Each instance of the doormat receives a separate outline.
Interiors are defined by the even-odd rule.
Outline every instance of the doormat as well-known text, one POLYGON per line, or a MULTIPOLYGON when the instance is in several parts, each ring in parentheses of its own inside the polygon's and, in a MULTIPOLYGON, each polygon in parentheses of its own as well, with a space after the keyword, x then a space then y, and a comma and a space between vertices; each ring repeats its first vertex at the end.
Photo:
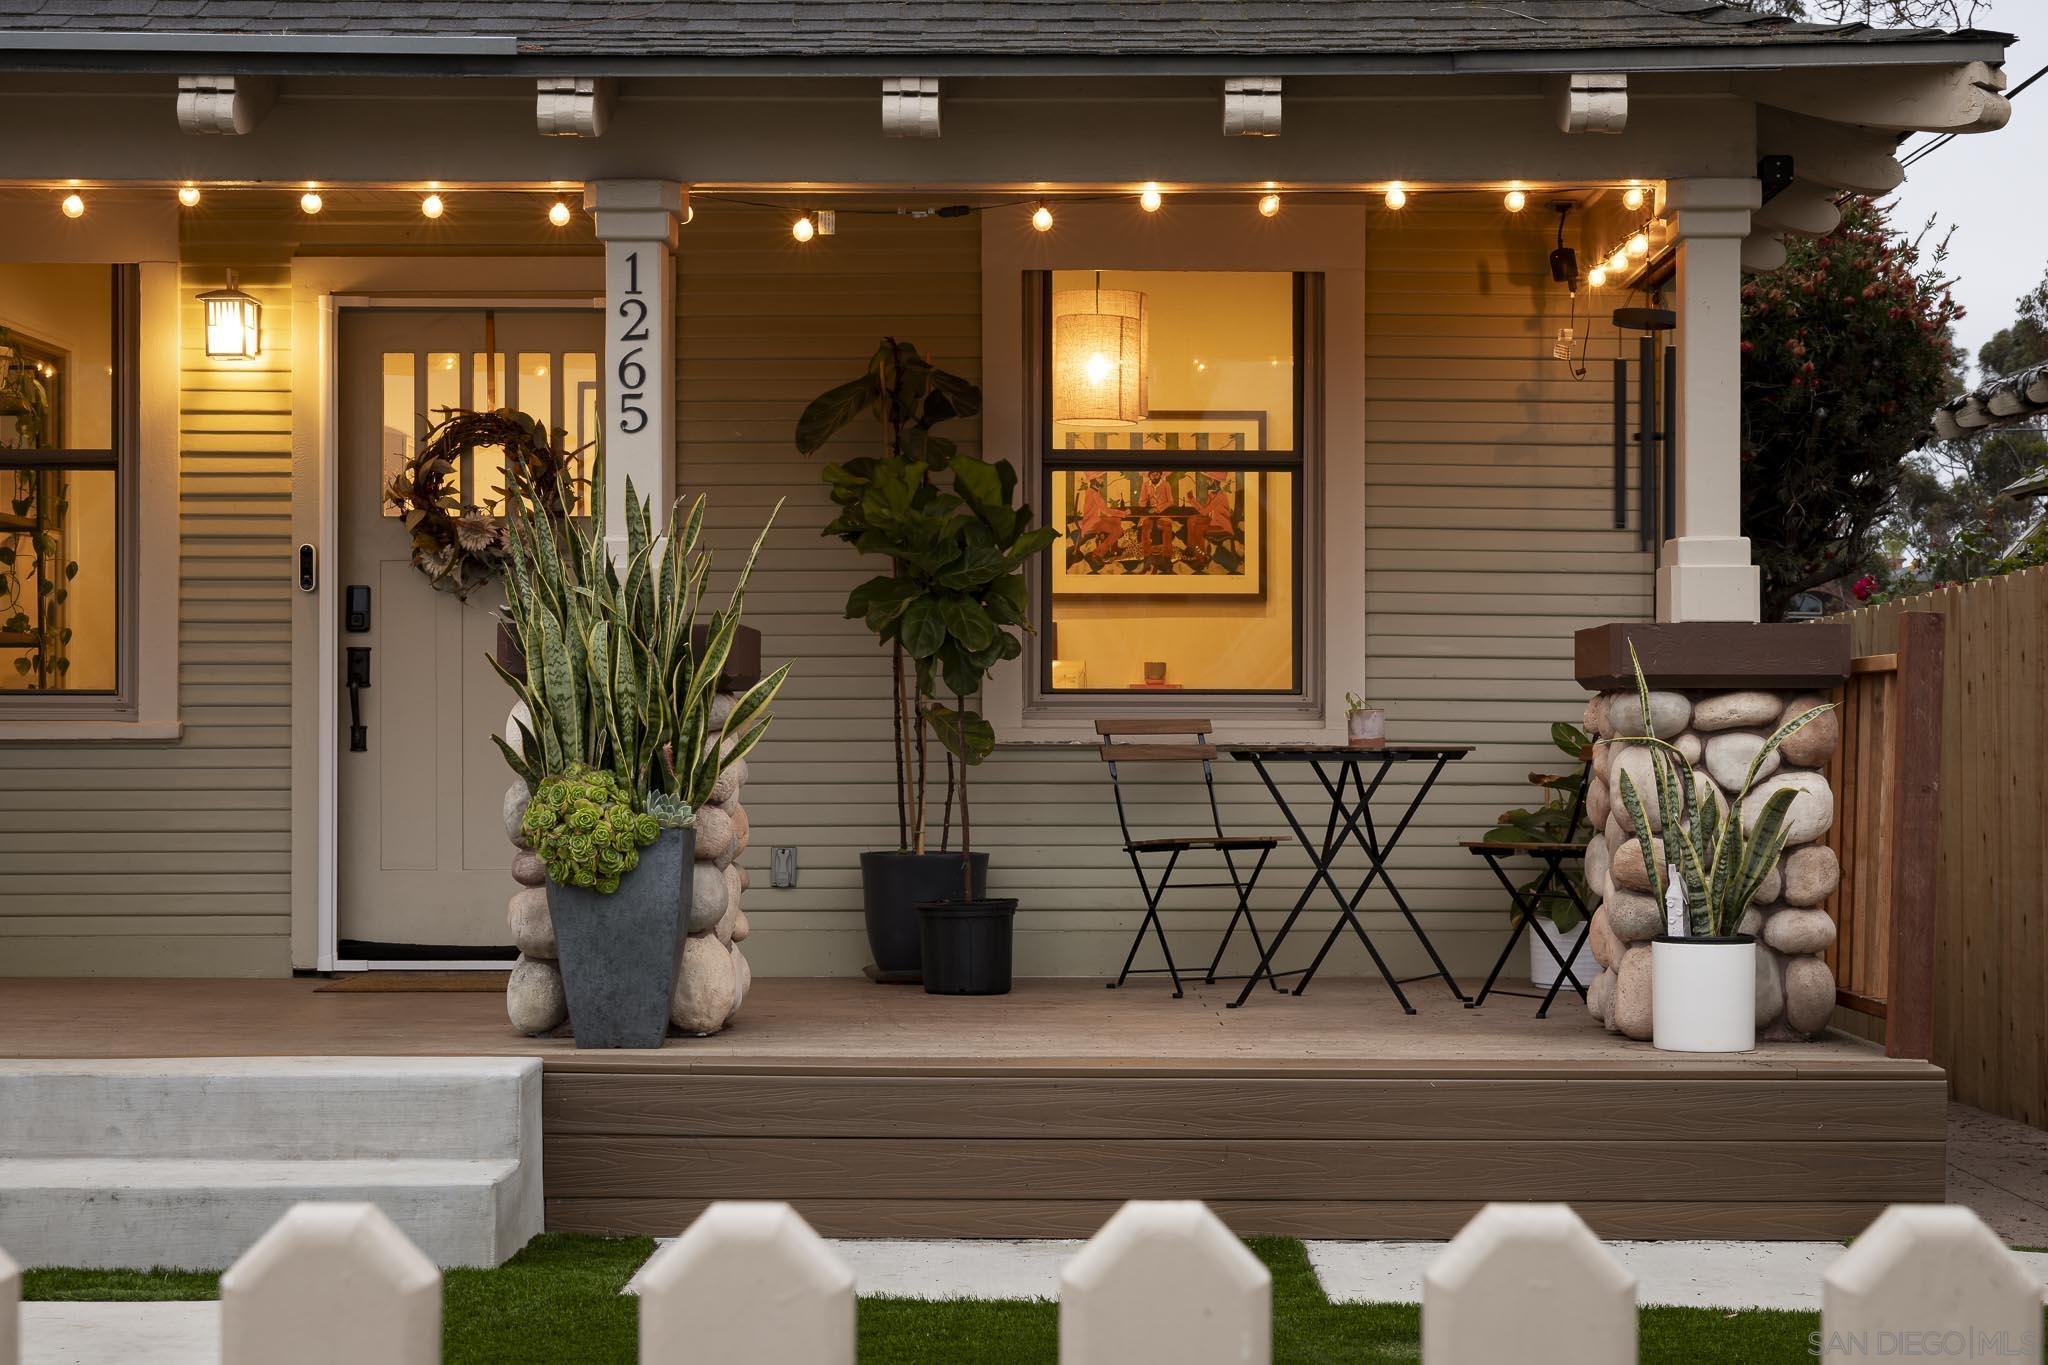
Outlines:
POLYGON ((385 971, 354 974, 329 980, 314 988, 316 993, 464 993, 503 994, 507 988, 509 972, 485 971, 385 971))

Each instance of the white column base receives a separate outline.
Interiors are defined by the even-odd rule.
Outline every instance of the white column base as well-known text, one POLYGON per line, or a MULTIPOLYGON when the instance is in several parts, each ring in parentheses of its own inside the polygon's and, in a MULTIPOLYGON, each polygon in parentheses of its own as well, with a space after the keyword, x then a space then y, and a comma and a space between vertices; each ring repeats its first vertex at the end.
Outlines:
POLYGON ((1758 622, 1760 615, 1760 571, 1751 561, 1751 544, 1747 537, 1681 537, 1665 542, 1662 566, 1658 569, 1656 586, 1657 618, 1660 622, 1710 621, 1758 622))

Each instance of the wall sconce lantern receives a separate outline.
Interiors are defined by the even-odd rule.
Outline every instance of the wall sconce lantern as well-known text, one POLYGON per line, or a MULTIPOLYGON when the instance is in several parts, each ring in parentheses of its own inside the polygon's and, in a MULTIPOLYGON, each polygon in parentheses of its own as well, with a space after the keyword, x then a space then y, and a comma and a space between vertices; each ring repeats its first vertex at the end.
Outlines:
POLYGON ((1148 417, 1147 379, 1149 356, 1146 297, 1140 290, 1103 290, 1098 271, 1093 289, 1057 291, 1053 299, 1053 416, 1055 421, 1103 425, 1132 425, 1148 417))
POLYGON ((227 271, 225 288, 200 294, 197 300, 204 306, 206 335, 205 352, 209 358, 253 358, 259 354, 261 305, 254 297, 237 287, 234 271, 227 271))

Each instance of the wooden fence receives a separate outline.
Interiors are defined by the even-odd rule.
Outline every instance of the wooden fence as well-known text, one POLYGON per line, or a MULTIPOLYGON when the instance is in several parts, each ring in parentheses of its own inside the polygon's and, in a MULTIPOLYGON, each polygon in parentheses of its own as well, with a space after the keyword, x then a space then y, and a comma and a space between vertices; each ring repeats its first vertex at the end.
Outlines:
MULTIPOLYGON (((295 1206, 221 1278, 222 1365, 360 1365, 434 1365, 442 1359, 441 1274, 373 1204, 307 1204, 295 1206)), ((1061 1365, 1271 1365, 1273 1326, 1270 1273, 1204 1204, 1179 1201, 1128 1203, 1061 1269, 1058 1352, 1061 1365)), ((746 1361, 748 1365, 853 1365, 856 1353, 855 1275, 791 1207, 782 1203, 719 1203, 650 1259, 637 1276, 641 1363, 746 1361)), ((1623 1365, 1638 1358, 1635 1278, 1565 1204, 1496 1204, 1485 1207, 1424 1269, 1421 1358, 1425 1365, 1623 1365)), ((1837 1361, 1901 1355, 2040 1360, 2040 1285, 1971 1210, 1954 1204, 1888 1208, 1823 1275, 1823 1323, 1812 1354, 1837 1361)), ((0 1365, 18 1365, 18 1275, 0 1254, 0 1365)), ((39 1354, 55 1359, 56 1343, 38 1342, 39 1354)))
POLYGON ((1933 613, 1909 612, 1898 617, 1896 649, 1882 654, 1855 653, 1850 677, 1834 697, 1840 707, 1841 740, 1826 770, 1836 797, 1836 815, 1826 840, 1840 862, 1841 884, 1828 904, 1839 933, 1825 954, 1837 985, 1837 1005, 1882 1022, 1878 1031, 1889 1055, 1925 1059, 1933 1055, 1933 991, 1937 908, 1935 874, 1941 811, 1939 800, 1944 639, 1943 618, 1933 613))
MULTIPOLYGON (((1896 897, 1926 895, 1933 907, 1932 1002, 1928 1056, 1948 1072, 1955 1099, 2041 1127, 2048 1127, 2048 569, 2038 568, 1848 613, 1853 652, 1860 657, 1893 655, 1907 669, 1928 630, 1923 613, 1937 614, 1945 624, 1939 706, 1938 842, 1931 859, 1919 852, 1937 797, 1925 792, 1908 801, 1891 829, 1873 827, 1863 806, 1871 763, 1843 737, 1842 761, 1858 771, 1835 774, 1844 803, 1834 836, 1851 849, 1838 902, 1837 984, 1855 993, 1896 975, 1898 964, 1871 950, 1862 916, 1899 913, 1896 897), (1852 866, 1868 866, 1876 845, 1877 840, 1905 861, 1894 904, 1866 910, 1849 878, 1852 866)), ((1892 707, 1884 724, 1899 724, 1896 698, 1888 695, 1875 704, 1892 707)), ((1865 683, 1868 673, 1851 679, 1850 700, 1865 683)), ((1926 726, 1926 715, 1904 721, 1910 730, 1926 726)))

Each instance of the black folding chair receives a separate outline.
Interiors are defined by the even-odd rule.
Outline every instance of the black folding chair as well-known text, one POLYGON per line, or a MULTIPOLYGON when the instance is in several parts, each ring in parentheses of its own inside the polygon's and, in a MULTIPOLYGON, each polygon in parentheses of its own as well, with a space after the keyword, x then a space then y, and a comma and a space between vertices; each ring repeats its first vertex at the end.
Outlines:
POLYGON ((1165 973, 1173 979, 1174 998, 1182 998, 1182 979, 1171 954, 1158 909, 1168 889, 1228 888, 1236 892, 1235 910, 1203 978, 1206 983, 1240 978, 1216 974, 1240 919, 1246 924, 1261 961, 1267 952, 1248 903, 1257 879, 1280 836, 1226 836, 1221 825, 1212 766, 1218 750, 1205 739, 1212 727, 1206 719, 1144 719, 1096 720, 1100 757, 1107 763, 1124 842, 1147 907, 1120 972, 1108 988, 1119 988, 1130 975, 1165 973), (1200 762, 1214 833, 1141 839, 1133 837, 1121 781, 1121 762, 1200 762), (1183 853, 1219 852, 1230 880, 1173 884, 1171 880, 1183 853), (1149 928, 1156 935, 1166 966, 1136 969, 1132 964, 1149 928), (1187 742, 1114 742, 1117 736, 1188 736, 1187 742), (1152 880, 1144 859, 1161 855, 1166 859, 1152 880), (1247 874, 1240 871, 1239 859, 1257 855, 1247 874))
MULTIPOLYGON (((1565 843, 1517 843, 1493 841, 1461 841, 1469 852, 1484 859, 1511 899, 1517 917, 1511 936, 1477 996, 1467 1004, 1469 1008, 1479 1008, 1492 993, 1538 998, 1534 993, 1497 988, 1495 984, 1525 930, 1534 935, 1558 964, 1558 973, 1537 1012, 1537 1018, 1545 1018, 1561 987, 1568 982, 1583 999, 1589 987, 1579 981, 1573 967, 1589 937, 1592 911, 1580 896, 1571 875, 1573 866, 1584 862, 1584 842, 1576 842, 1583 819, 1585 793, 1592 776, 1590 756, 1582 767, 1579 785, 1574 797, 1565 843), (1546 896, 1560 890, 1569 896, 1581 914, 1580 930, 1568 954, 1562 954, 1535 923, 1546 896), (1543 864, 1543 871, 1530 887, 1518 887, 1502 865, 1504 857, 1532 856, 1543 864)), ((1529 780, 1540 785, 1550 779, 1548 774, 1530 773, 1529 780)))

